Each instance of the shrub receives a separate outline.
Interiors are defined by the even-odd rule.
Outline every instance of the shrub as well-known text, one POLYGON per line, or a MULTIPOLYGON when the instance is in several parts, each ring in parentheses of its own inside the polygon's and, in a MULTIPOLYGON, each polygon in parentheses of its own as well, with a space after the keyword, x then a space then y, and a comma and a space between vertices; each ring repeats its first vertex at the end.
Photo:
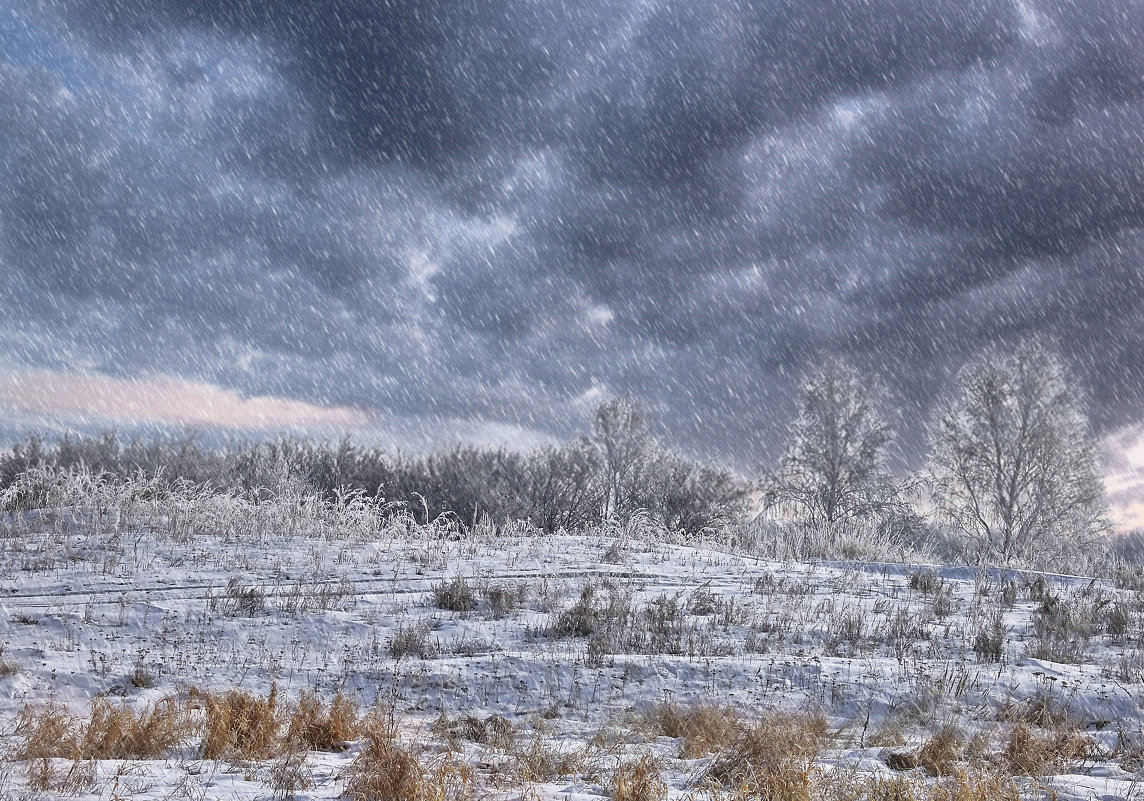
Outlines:
POLYGON ((448 582, 441 582, 435 585, 432 590, 436 606, 447 611, 460 612, 467 612, 476 608, 477 604, 476 594, 465 578, 459 575, 448 582))
POLYGON ((979 627, 974 635, 973 649, 979 661, 986 662, 1000 662, 1004 652, 1004 645, 1007 634, 1007 630, 1003 623, 1003 619, 1000 613, 992 616, 988 624, 979 627))
POLYGON ((413 656, 426 659, 432 656, 436 649, 431 646, 428 639, 430 628, 426 623, 412 624, 400 623, 389 641, 389 648, 390 656, 396 660, 413 656))

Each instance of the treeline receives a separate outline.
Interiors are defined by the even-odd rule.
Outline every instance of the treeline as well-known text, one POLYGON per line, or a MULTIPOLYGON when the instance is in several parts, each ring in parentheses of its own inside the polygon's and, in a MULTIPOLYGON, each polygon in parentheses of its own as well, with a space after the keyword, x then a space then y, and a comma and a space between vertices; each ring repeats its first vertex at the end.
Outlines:
POLYGON ((289 491, 315 493, 332 499, 338 492, 359 491, 393 505, 394 512, 409 513, 423 523, 449 514, 468 527, 485 518, 495 523, 525 519, 546 532, 582 530, 614 520, 623 522, 638 512, 666 529, 694 536, 738 520, 746 511, 749 485, 722 468, 688 459, 658 443, 639 407, 627 399, 617 399, 598 407, 591 432, 564 443, 523 453, 503 448, 461 445, 427 454, 394 453, 347 438, 335 443, 290 437, 210 449, 191 438, 122 439, 112 431, 95 436, 65 435, 51 441, 33 435, 0 456, 0 490, 11 486, 30 467, 61 471, 84 469, 111 479, 141 476, 171 487, 184 482, 256 500, 289 491))
POLYGON ((360 491, 425 524, 447 514, 465 526, 523 520, 546 532, 575 531, 632 519, 635 514, 666 530, 692 536, 746 521, 751 498, 761 502, 764 523, 799 545, 799 554, 848 556, 884 552, 870 543, 924 545, 966 562, 1072 569, 1084 560, 1103 559, 1110 529, 1097 449, 1082 409, 1082 395, 1068 382, 1062 360, 1046 346, 1030 341, 1011 353, 986 353, 966 364, 931 414, 928 457, 922 469, 909 476, 892 475, 885 456, 894 436, 886 396, 879 380, 833 358, 805 375, 799 389, 799 414, 790 426, 784 453, 774 470, 750 483, 715 465, 696 462, 665 447, 652 434, 642 410, 629 399, 615 399, 598 407, 589 432, 562 444, 522 453, 502 448, 459 446, 423 455, 392 453, 347 439, 334 443, 291 438, 210 450, 190 438, 121 441, 113 432, 96 437, 64 436, 51 443, 32 437, 0 457, 0 491, 9 487, 29 468, 82 469, 112 478, 138 475, 168 487, 184 482, 256 501, 300 491, 332 499, 347 491, 360 491))

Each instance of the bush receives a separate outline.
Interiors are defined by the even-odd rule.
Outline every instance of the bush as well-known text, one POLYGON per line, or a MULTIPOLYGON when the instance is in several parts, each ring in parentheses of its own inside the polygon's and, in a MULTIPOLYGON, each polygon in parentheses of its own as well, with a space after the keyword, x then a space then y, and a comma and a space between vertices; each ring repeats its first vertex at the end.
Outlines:
POLYGON ((1004 652, 1004 645, 1007 634, 1007 630, 1003 623, 1003 617, 999 613, 992 616, 988 624, 979 626, 974 636, 973 649, 979 661, 984 662, 1000 662, 1004 652))
POLYGON ((467 612, 476 608, 477 601, 475 592, 463 576, 458 575, 449 582, 442 582, 435 585, 432 590, 435 602, 438 608, 449 611, 458 612, 467 612))

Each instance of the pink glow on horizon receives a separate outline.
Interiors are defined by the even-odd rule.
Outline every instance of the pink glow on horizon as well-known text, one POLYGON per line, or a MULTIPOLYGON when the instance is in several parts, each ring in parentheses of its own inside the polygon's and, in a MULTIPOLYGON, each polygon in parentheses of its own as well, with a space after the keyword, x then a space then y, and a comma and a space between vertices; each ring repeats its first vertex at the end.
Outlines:
POLYGON ((243 397, 234 391, 210 384, 169 377, 126 379, 95 375, 74 375, 44 370, 36 370, 11 375, 0 381, 0 401, 20 412, 50 416, 95 418, 113 422, 191 425, 243 429, 322 426, 352 428, 367 426, 373 422, 373 416, 367 412, 349 407, 327 407, 270 396, 243 397))

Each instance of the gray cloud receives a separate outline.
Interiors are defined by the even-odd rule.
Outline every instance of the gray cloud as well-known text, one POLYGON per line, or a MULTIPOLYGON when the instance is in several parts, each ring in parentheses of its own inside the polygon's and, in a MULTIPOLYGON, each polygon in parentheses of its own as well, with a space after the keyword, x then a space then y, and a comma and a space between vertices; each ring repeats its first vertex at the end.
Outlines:
POLYGON ((15 5, 0 67, 0 287, 10 300, 0 311, 0 339, 11 371, 41 368, 120 377, 168 376, 310 404, 371 409, 418 441, 485 429, 564 436, 585 424, 592 401, 604 393, 631 391, 652 407, 677 445, 751 469, 774 457, 793 407, 792 382, 826 350, 883 372, 901 408, 902 464, 919 462, 928 410, 958 365, 978 348, 1039 333, 1056 339, 1090 389, 1094 422, 1104 432, 1139 421, 1144 193, 1144 11, 1114 2, 798 2, 520 3, 504 1, 223 3, 59 0, 15 5))

